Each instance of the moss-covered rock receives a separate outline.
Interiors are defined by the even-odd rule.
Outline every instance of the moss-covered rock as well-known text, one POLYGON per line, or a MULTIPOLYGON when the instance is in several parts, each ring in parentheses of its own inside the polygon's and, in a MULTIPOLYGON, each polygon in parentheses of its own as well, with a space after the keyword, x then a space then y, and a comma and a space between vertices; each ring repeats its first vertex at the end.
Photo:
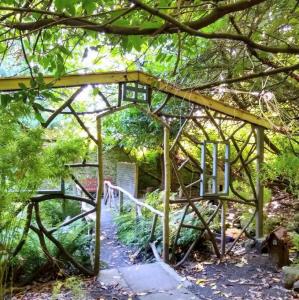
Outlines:
POLYGON ((295 265, 289 266, 286 266, 282 268, 283 272, 283 283, 285 287, 285 288, 289 289, 293 288, 294 283, 299 280, 299 264, 295 265))

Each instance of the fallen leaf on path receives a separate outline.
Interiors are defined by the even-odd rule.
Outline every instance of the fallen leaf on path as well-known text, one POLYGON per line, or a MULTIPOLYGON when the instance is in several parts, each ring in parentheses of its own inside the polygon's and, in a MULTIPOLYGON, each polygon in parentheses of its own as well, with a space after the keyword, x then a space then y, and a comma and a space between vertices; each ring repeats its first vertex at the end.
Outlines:
POLYGON ((196 282, 196 284, 201 286, 205 286, 205 284, 207 280, 203 278, 199 279, 197 279, 196 282))

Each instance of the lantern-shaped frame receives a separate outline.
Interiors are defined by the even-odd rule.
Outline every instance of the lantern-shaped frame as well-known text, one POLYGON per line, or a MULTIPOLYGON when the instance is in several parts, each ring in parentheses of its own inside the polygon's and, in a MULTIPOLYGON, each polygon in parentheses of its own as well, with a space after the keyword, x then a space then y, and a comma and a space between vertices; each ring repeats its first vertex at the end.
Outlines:
POLYGON ((150 104, 150 98, 151 98, 149 86, 145 85, 142 85, 136 82, 127 82, 129 83, 124 83, 122 84, 121 95, 121 100, 124 101, 136 103, 146 103, 150 104))
POLYGON ((201 166, 202 170, 200 184, 200 196, 204 197, 204 196, 208 197, 213 196, 226 196, 229 194, 230 174, 230 146, 228 142, 204 141, 201 146, 201 166), (224 145, 224 184, 222 192, 219 188, 218 182, 219 176, 218 172, 219 154, 219 143, 224 145), (207 174, 207 156, 208 150, 207 148, 208 144, 212 144, 212 175, 207 174), (211 192, 207 190, 207 184, 209 179, 212 179, 212 190, 211 192))

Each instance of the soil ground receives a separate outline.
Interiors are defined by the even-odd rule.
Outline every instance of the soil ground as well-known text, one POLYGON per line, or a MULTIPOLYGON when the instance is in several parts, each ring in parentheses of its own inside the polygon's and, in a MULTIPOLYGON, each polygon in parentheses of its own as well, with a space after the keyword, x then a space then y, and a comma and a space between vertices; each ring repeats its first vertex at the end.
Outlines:
POLYGON ((191 291, 197 295, 200 299, 213 300, 231 299, 238 300, 256 299, 273 300, 299 299, 299 295, 296 295, 291 291, 285 289, 282 284, 282 275, 281 271, 271 264, 267 255, 262 255, 255 253, 248 253, 238 257, 227 257, 221 262, 216 260, 212 261, 204 261, 200 262, 190 261, 186 263, 178 270, 180 274, 186 277, 192 283, 191 291))

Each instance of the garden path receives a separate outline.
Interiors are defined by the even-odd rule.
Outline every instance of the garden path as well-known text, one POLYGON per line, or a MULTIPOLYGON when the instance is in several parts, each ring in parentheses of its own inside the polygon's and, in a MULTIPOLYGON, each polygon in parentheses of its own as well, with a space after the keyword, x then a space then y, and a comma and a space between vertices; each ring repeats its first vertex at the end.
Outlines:
POLYGON ((101 255, 100 257, 102 265, 102 269, 128 266, 133 264, 133 261, 129 259, 132 255, 132 250, 128 247, 124 246, 117 238, 116 227, 113 221, 112 214, 112 210, 107 204, 106 206, 103 201, 102 205, 101 216, 101 255))
POLYGON ((121 244, 117 238, 115 225, 112 216, 112 210, 102 202, 101 221, 101 258, 102 268, 98 280, 103 284, 109 286, 116 286, 121 289, 126 291, 127 294, 131 294, 135 299, 146 300, 163 300, 174 299, 181 300, 198 299, 193 293, 185 288, 191 284, 185 278, 181 277, 170 267, 163 262, 159 262, 148 264, 137 264, 133 265, 133 260, 129 260, 132 255, 132 251, 127 247, 121 244))

